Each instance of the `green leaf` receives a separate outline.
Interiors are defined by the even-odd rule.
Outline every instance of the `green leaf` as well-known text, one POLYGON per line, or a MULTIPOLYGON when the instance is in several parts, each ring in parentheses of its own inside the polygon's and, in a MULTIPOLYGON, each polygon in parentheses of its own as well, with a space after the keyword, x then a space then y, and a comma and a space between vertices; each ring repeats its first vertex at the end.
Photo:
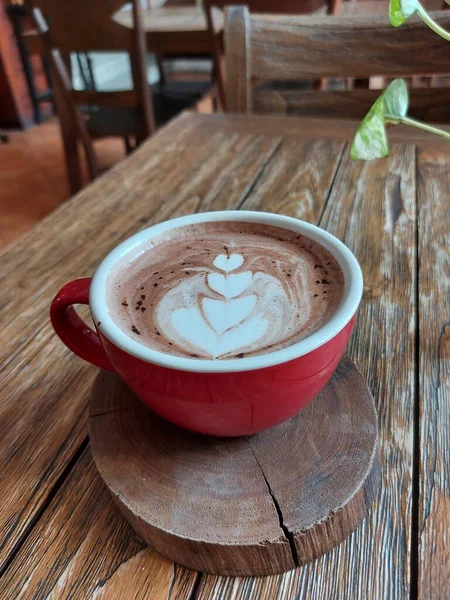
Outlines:
POLYGON ((390 83, 375 102, 364 119, 359 126, 352 144, 351 151, 351 157, 355 160, 359 159, 370 160, 388 156, 388 144, 386 132, 386 124, 398 124, 406 117, 409 104, 409 96, 407 87, 403 79, 396 79, 390 83))
POLYGON ((394 27, 398 27, 402 25, 411 15, 415 13, 418 7, 418 0, 390 0, 389 11, 390 22, 394 27))
POLYGON ((404 15, 401 9, 401 5, 400 0, 390 0, 389 9, 389 15, 390 21, 392 26, 397 27, 401 26, 407 19, 404 15))
POLYGON ((388 143, 385 129, 384 112, 384 91, 373 105, 364 119, 359 126, 352 144, 351 151, 351 159, 356 160, 360 159, 367 160, 371 160, 388 156, 388 143))
POLYGON ((383 96, 384 102, 384 106, 385 122, 396 123, 403 117, 407 115, 409 104, 409 93, 405 81, 402 79, 396 79, 390 83, 384 92, 383 96))

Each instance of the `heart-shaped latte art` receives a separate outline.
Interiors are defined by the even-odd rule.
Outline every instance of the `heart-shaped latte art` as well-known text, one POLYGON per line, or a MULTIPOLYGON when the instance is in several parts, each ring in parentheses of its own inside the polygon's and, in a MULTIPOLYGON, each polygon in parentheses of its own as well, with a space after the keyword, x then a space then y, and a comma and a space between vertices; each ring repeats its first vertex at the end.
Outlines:
POLYGON ((243 322, 219 335, 210 327, 197 307, 176 309, 171 316, 172 325, 181 339, 190 342, 196 348, 200 349, 213 358, 232 352, 237 352, 244 347, 253 343, 264 336, 267 331, 269 325, 268 321, 259 315, 251 316, 243 322))
POLYGON ((182 348, 187 347, 187 355, 214 358, 243 354, 258 348, 269 340, 274 329, 283 322, 275 319, 284 315, 283 311, 277 310, 281 302, 290 303, 280 282, 272 276, 259 272, 244 271, 230 274, 215 272, 210 273, 205 277, 203 272, 181 280, 179 284, 165 295, 158 305, 157 323, 159 328, 172 343, 182 348))
POLYGON ((251 271, 247 271, 235 274, 231 274, 227 276, 219 273, 212 273, 208 274, 207 279, 208 286, 214 291, 228 300, 236 297, 242 294, 250 285, 253 277, 251 271))
POLYGON ((237 269, 243 264, 244 260, 243 256, 239 254, 231 254, 229 257, 224 254, 220 254, 214 259, 213 263, 216 268, 228 273, 237 269))
POLYGON ((228 301, 218 300, 204 297, 202 303, 203 311, 208 322, 217 334, 221 335, 227 330, 244 321, 250 314, 256 305, 257 299, 256 295, 250 295, 239 298, 232 299, 228 301))

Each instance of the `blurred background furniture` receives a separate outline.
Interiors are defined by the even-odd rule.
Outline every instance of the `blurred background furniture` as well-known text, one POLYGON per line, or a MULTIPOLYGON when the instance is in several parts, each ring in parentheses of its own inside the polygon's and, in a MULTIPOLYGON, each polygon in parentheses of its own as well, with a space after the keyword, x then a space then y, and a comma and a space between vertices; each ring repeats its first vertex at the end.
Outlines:
MULTIPOLYGON (((153 93, 158 95, 166 105, 179 105, 181 99, 188 97, 193 102, 197 102, 212 89, 211 69, 207 68, 197 72, 196 65, 201 61, 210 59, 212 51, 205 16, 201 8, 192 0, 188 2, 182 0, 170 1, 153 2, 149 7, 142 9, 142 25, 145 35, 147 52, 154 54, 156 58, 159 78, 152 86, 153 93), (180 60, 189 64, 187 77, 183 72, 174 74, 173 63, 180 60), (167 76, 167 66, 171 67, 171 76, 167 76)), ((116 22, 129 29, 133 27, 133 17, 128 5, 124 5, 113 17, 116 22)), ((223 19, 220 13, 218 26, 222 29, 223 25, 223 19)))
MULTIPOLYGON (((72 138, 65 133, 65 153, 61 141, 59 119, 53 119, 27 131, 10 131, 17 128, 26 129, 36 121, 16 36, 7 9, 12 3, 14 9, 22 0, 0 0, 0 126, 9 137, 10 144, 0 143, 0 247, 9 243, 63 202, 77 189, 91 178, 78 154, 79 142, 67 142, 72 138), (70 193, 67 186, 66 162, 72 167, 70 193)), ((145 35, 148 44, 154 41, 153 51, 160 52, 160 71, 155 62, 155 55, 146 55, 147 79, 151 84, 156 126, 188 105, 204 112, 212 110, 211 65, 212 41, 207 28, 206 14, 191 0, 141 0, 143 22, 153 23, 145 35), (160 92, 180 81, 204 85, 209 93, 199 101, 167 101, 160 92), (184 17, 186 11, 195 16, 194 23, 184 17), (177 29, 173 24, 176 13, 178 17, 177 29), (163 111, 164 120, 158 116, 163 111)), ((88 143, 95 148, 96 172, 102 172, 123 159, 126 145, 128 153, 134 146, 134 137, 109 137, 111 122, 107 134, 98 135, 94 129, 94 115, 109 113, 113 126, 117 127, 116 116, 121 107, 104 106, 106 99, 104 95, 102 104, 90 104, 98 91, 130 90, 133 86, 128 51, 103 50, 62 53, 65 69, 71 80, 68 89, 90 92, 91 96, 76 107, 84 116, 84 127, 88 127, 88 143)), ((362 82, 352 78, 352 86, 357 87, 362 83, 367 87, 350 98, 344 92, 343 80, 329 78, 327 87, 331 88, 334 107, 329 108, 330 96, 317 96, 312 103, 309 92, 304 99, 309 108, 304 109, 300 102, 300 92, 314 89, 315 79, 309 75, 309 80, 269 81, 258 87, 253 110, 264 112, 300 112, 314 109, 321 114, 361 115, 378 93, 369 91, 367 78, 362 82), (261 106, 265 95, 270 106, 261 106)), ((29 17, 22 17, 23 42, 30 51, 30 61, 37 92, 49 89, 42 63, 43 46, 29 17)), ((378 14, 387 19, 388 0, 343 0, 339 13, 352 18, 356 15, 378 14)), ((448 85, 449 78, 432 74, 409 77, 410 85, 421 88, 448 85)), ((439 89, 434 92, 436 105, 432 110, 431 120, 440 121, 439 111, 446 110, 445 92, 439 89)), ((132 12, 115 1, 111 10, 116 15, 126 15, 129 29, 133 27, 132 12)), ((223 13, 217 7, 214 11, 217 22, 215 26, 223 38, 223 13)), ((41 117, 45 119, 51 112, 51 103, 40 102, 41 117)), ((386 79, 370 77, 370 86, 384 87, 386 79)), ((330 9, 324 4, 310 17, 315 20, 318 14, 323 15, 330 9)), ((442 0, 424 0, 427 8, 441 5, 442 0)), ((388 26, 387 43, 391 44, 397 33, 388 26)), ((419 101, 413 91, 413 113, 419 101)), ((74 8, 61 0, 69 12, 74 8)), ((72 123, 71 119, 64 118, 62 124, 72 123)), ((62 111, 68 105, 64 100, 62 111)))
MULTIPOLYGON (((142 9, 143 28, 146 34, 147 45, 148 51, 164 56, 206 56, 211 55, 212 47, 205 14, 201 6, 193 0, 186 2, 170 0, 157 8, 142 9)), ((125 27, 132 28, 132 17, 128 8, 124 5, 114 16, 115 21, 125 27)), ((222 29, 224 20, 219 12, 216 16, 218 20, 215 27, 222 29)))
MULTIPOLYGON (((13 25, 7 11, 9 4, 6 0, 0 0, 0 126, 7 128, 26 128, 33 124, 34 120, 33 108, 27 83, 25 69, 21 59, 21 55, 15 38, 13 25)), ((36 87, 41 87, 42 80, 36 81, 36 87)))
POLYGON ((123 5, 122 0, 103 1, 94 3, 89 0, 81 0, 75 3, 62 3, 57 0, 37 0, 33 5, 33 16, 43 42, 43 49, 50 57, 53 73, 55 97, 59 115, 72 194, 80 189, 83 181, 78 151, 78 141, 82 144, 87 163, 89 179, 95 178, 99 171, 91 139, 108 136, 119 136, 125 140, 126 147, 129 152, 160 125, 165 123, 182 110, 194 105, 210 86, 210 82, 164 82, 163 87, 159 81, 150 89, 147 80, 147 52, 143 27, 141 4, 139 0, 133 0, 132 10, 128 11, 133 27, 126 28, 113 20, 113 16, 123 5), (123 90, 103 91, 96 88, 88 53, 95 52, 126 52, 130 61, 132 77, 131 89, 123 90), (83 80, 90 83, 82 89, 74 89, 71 73, 69 57, 71 53, 86 57, 84 64, 79 60, 79 71, 85 73, 83 80))
MULTIPOLYGON (((244 3, 252 13, 277 14, 286 14, 290 15, 309 14, 319 11, 324 11, 328 14, 338 14, 341 3, 341 0, 281 0, 274 2, 271 0, 248 0, 244 3)), ((217 78, 218 93, 222 109, 226 109, 226 104, 223 62, 224 51, 222 29, 217 26, 218 20, 217 15, 220 8, 222 11, 228 6, 235 4, 232 0, 203 0, 203 4, 209 31, 211 38, 211 44, 213 52, 214 68, 217 78)), ((319 87, 324 87, 324 83, 319 87)))
POLYGON ((26 40, 29 35, 33 33, 33 24, 27 7, 22 0, 12 0, 6 6, 6 12, 10 19, 14 32, 15 38, 22 62, 24 76, 25 76, 32 105, 34 123, 39 124, 47 116, 53 112, 48 105, 52 103, 53 99, 49 61, 47 55, 39 56, 33 58, 28 51, 26 40), (43 106, 45 103, 47 107, 43 106))
MULTIPOLYGON (((386 16, 310 17, 251 15, 247 7, 237 6, 228 9, 226 34, 227 105, 230 112, 247 113, 285 113, 305 116, 362 119, 380 92, 372 89, 315 92, 307 90, 274 90, 260 83, 275 80, 293 81, 319 77, 354 78, 380 75, 392 78, 417 75, 447 75, 449 71, 450 45, 416 19, 412 19, 398 29, 393 29, 386 16), (256 78, 258 85, 252 85, 256 78)), ((450 91, 449 87, 431 88, 412 88, 409 115, 423 120, 444 123, 450 122, 450 91)), ((432 14, 448 30, 450 24, 449 12, 441 11, 432 14)))
POLYGON ((43 50, 51 60, 55 99, 59 116, 71 191, 75 194, 82 186, 82 180, 78 143, 81 142, 86 158, 89 178, 93 179, 99 173, 91 137, 120 136, 128 141, 132 136, 137 143, 152 133, 155 127, 150 92, 147 82, 145 60, 145 47, 140 20, 140 4, 138 0, 133 0, 135 27, 131 30, 126 30, 112 21, 110 12, 121 5, 121 0, 105 1, 93 3, 89 0, 80 0, 75 3, 62 3, 57 0, 40 0, 38 5, 33 5, 32 13, 43 44, 43 50), (92 50, 103 51, 124 51, 128 53, 132 74, 133 86, 131 90, 107 92, 99 92, 94 89, 82 90, 73 89, 67 58, 71 52, 87 52, 92 50))

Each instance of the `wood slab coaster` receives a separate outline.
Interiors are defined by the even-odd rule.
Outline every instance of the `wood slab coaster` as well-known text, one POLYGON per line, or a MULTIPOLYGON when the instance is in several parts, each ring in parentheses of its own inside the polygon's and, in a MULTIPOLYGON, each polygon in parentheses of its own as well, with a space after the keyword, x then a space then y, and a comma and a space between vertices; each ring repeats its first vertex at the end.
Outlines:
POLYGON ((376 495, 380 480, 380 465, 377 438, 377 419, 373 399, 361 375, 349 358, 344 357, 324 391, 299 414, 290 420, 262 433, 240 438, 215 438, 185 431, 161 419, 140 402, 114 374, 101 372, 96 380, 90 406, 90 435, 93 453, 99 472, 121 512, 139 534, 164 556, 187 567, 214 574, 231 575, 266 575, 282 572, 317 558, 341 542, 361 523, 376 495))

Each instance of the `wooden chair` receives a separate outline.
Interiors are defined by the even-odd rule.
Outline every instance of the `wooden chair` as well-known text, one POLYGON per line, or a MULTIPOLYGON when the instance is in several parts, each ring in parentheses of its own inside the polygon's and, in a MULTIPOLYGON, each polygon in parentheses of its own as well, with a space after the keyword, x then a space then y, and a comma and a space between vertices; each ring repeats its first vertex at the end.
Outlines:
MULTIPOLYGON (((381 91, 365 89, 348 91, 274 91, 263 86, 252 87, 253 80, 264 81, 278 80, 291 81, 316 77, 357 78, 380 75, 392 78, 418 75, 445 75, 449 73, 450 45, 417 19, 412 19, 399 28, 392 28, 387 16, 359 17, 310 17, 251 15, 245 5, 228 8, 225 35, 228 111, 238 113, 280 113, 325 118, 362 119, 381 91)), ((411 89, 410 115, 427 121, 446 123, 450 122, 450 88, 425 89, 411 89)), ((450 29, 450 16, 447 10, 433 13, 434 18, 446 29, 450 29)))
POLYGON ((134 137, 138 143, 151 134, 155 129, 151 94, 147 81, 145 54, 145 39, 141 23, 141 10, 139 0, 133 0, 134 29, 128 30, 115 23, 110 17, 123 4, 122 0, 104 0, 100 2, 81 0, 74 2, 61 2, 57 0, 39 0, 31 5, 32 14, 46 53, 50 58, 56 107, 59 117, 71 192, 75 193, 82 187, 83 181, 77 142, 82 144, 87 163, 89 179, 94 179, 98 174, 98 167, 91 137, 118 136, 125 138, 134 137), (71 52, 84 52, 89 51, 114 51, 127 52, 130 58, 133 83, 133 89, 125 91, 101 92, 93 90, 73 90, 67 58, 71 52), (96 107, 85 115, 79 110, 82 105, 96 107))
MULTIPOLYGON (((247 9, 253 12, 268 14, 280 14, 293 15, 313 13, 325 7, 326 12, 335 16, 339 12, 342 0, 279 0, 275 2, 272 0, 246 0, 247 9)), ((217 19, 214 18, 214 11, 223 10, 227 7, 235 3, 231 0, 203 0, 203 5, 209 31, 211 35, 211 40, 213 51, 214 70, 216 75, 219 100, 222 108, 226 109, 226 98, 224 88, 223 55, 224 53, 222 32, 217 30, 216 25, 217 19)))
POLYGON ((123 0, 77 0, 73 2, 64 2, 60 0, 32 0, 32 13, 45 50, 51 59, 55 92, 55 101, 59 115, 71 190, 73 194, 82 187, 83 181, 78 150, 78 141, 80 141, 86 157, 89 180, 95 178, 99 171, 91 139, 115 135, 124 138, 129 152, 134 146, 131 140, 138 144, 152 133, 157 126, 164 123, 184 109, 194 104, 200 99, 198 86, 183 86, 178 82, 168 83, 162 90, 157 83, 151 90, 147 80, 146 49, 140 0, 132 0, 133 27, 127 28, 114 21, 112 17, 123 6, 123 0), (126 91, 100 91, 96 89, 73 90, 68 61, 64 59, 72 53, 85 53, 98 51, 126 52, 130 59, 133 87, 126 91))

